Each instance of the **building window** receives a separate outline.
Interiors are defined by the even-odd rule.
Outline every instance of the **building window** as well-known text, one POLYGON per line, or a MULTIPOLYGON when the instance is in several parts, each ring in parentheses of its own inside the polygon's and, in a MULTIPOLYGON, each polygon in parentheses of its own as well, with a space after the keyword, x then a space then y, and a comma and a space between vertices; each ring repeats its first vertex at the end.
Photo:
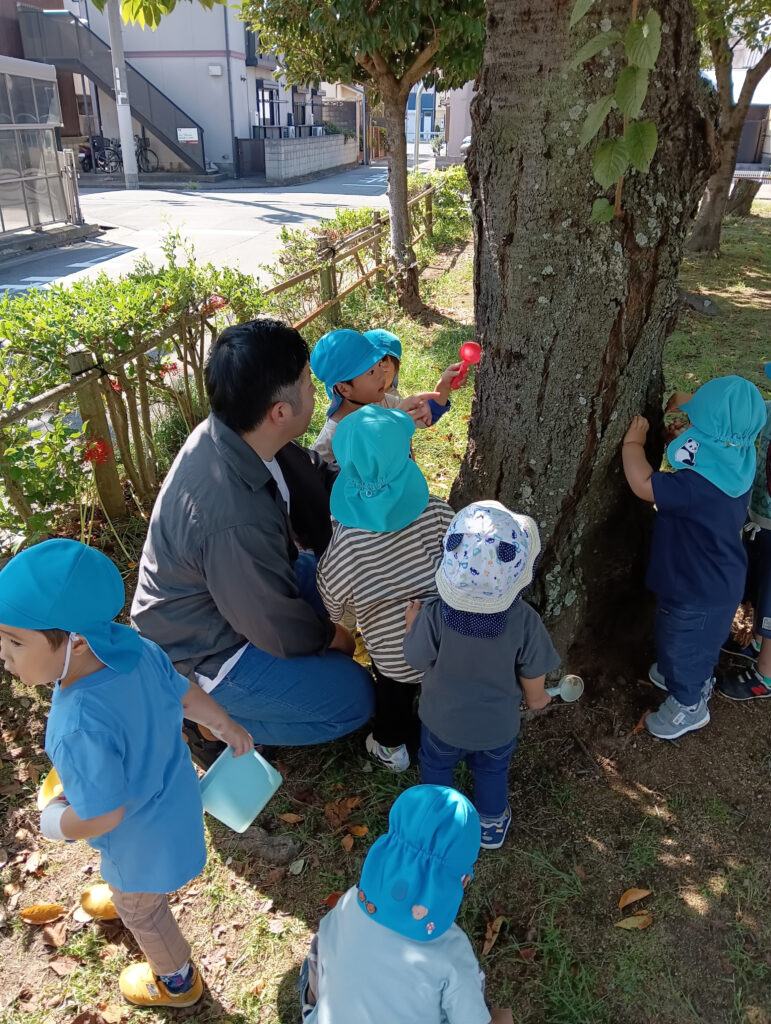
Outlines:
POLYGON ((258 79, 257 86, 257 112, 260 125, 265 126, 279 125, 281 121, 280 117, 279 94, 278 88, 275 84, 266 82, 258 79))

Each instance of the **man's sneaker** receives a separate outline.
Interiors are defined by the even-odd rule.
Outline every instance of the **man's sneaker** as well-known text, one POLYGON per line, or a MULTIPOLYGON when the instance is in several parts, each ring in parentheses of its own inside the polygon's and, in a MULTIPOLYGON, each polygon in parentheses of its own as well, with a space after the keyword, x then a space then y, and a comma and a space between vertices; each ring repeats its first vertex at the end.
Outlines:
MULTIPOLYGON (((651 682, 660 689, 668 692, 665 678, 658 668, 658 664, 654 663, 649 667, 648 677, 651 682)), ((711 698, 713 689, 715 685, 715 677, 711 676, 702 684, 701 697, 703 700, 707 701, 711 698)))
POLYGON ((366 750, 385 767, 394 772, 402 772, 408 769, 410 764, 409 754, 405 744, 394 747, 389 747, 379 744, 371 732, 366 739, 366 750))
POLYGON ((754 665, 744 670, 730 673, 725 673, 717 685, 718 692, 723 696, 736 701, 744 701, 762 698, 771 697, 771 678, 763 676, 754 665))
POLYGON ((182 1008, 191 1006, 199 1001, 203 993, 203 983, 199 971, 194 966, 192 983, 186 991, 173 995, 153 971, 148 963, 134 963, 124 969, 120 975, 119 984, 122 995, 130 1003, 140 1006, 164 1006, 182 1008))
POLYGON ((682 705, 669 695, 657 711, 648 715, 645 720, 645 729, 658 739, 674 740, 688 732, 700 729, 707 725, 711 719, 706 700, 702 697, 696 705, 689 707, 682 705))
POLYGON ((503 815, 496 819, 490 819, 480 818, 481 826, 481 841, 480 845, 481 849, 485 849, 492 850, 500 848, 503 844, 511 822, 511 809, 508 804, 503 815))
POLYGON ((745 646, 741 646, 731 637, 720 647, 722 652, 732 657, 744 659, 752 662, 756 662, 759 654, 760 646, 754 638, 745 646))

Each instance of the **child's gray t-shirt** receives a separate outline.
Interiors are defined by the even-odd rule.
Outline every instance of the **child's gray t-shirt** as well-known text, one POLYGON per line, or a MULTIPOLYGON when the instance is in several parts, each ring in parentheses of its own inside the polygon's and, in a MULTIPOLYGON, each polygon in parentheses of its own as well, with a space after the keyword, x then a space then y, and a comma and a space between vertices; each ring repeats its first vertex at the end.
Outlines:
POLYGON ((463 635, 452 628, 443 620, 441 598, 426 599, 404 642, 404 659, 416 669, 424 671, 419 708, 420 719, 430 731, 447 744, 465 750, 491 750, 506 744, 519 733, 522 692, 518 678, 536 678, 558 667, 561 660, 539 615, 532 607, 518 600, 509 608, 503 630, 498 637, 482 638, 463 635))

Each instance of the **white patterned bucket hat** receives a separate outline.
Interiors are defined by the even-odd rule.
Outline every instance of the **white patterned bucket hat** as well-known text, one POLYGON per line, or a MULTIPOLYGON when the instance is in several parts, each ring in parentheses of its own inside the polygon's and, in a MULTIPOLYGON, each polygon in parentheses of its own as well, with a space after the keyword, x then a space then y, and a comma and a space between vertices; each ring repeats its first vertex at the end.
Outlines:
POLYGON ((514 513, 498 502, 490 500, 473 503, 456 514, 444 538, 442 559, 435 577, 439 595, 450 607, 460 611, 488 614, 505 611, 532 581, 535 561, 540 551, 540 539, 536 522, 528 516, 514 513))

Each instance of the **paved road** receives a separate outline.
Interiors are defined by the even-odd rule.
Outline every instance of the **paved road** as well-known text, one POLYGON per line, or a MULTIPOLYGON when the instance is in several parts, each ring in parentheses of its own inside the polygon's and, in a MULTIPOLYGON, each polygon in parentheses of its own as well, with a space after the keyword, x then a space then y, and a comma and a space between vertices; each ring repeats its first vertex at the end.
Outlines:
POLYGON ((81 204, 86 221, 110 227, 101 238, 61 249, 44 251, 0 265, 0 289, 18 292, 56 282, 68 283, 106 271, 113 277, 130 270, 142 254, 158 265, 163 259, 160 241, 171 230, 177 228, 194 243, 197 259, 217 265, 239 265, 243 271, 258 274, 262 265, 270 263, 279 246, 278 235, 282 226, 310 225, 334 214, 335 208, 382 207, 386 206, 386 170, 382 167, 364 167, 301 185, 284 188, 237 187, 237 183, 201 191, 173 190, 136 191, 88 189, 81 184, 81 204))

